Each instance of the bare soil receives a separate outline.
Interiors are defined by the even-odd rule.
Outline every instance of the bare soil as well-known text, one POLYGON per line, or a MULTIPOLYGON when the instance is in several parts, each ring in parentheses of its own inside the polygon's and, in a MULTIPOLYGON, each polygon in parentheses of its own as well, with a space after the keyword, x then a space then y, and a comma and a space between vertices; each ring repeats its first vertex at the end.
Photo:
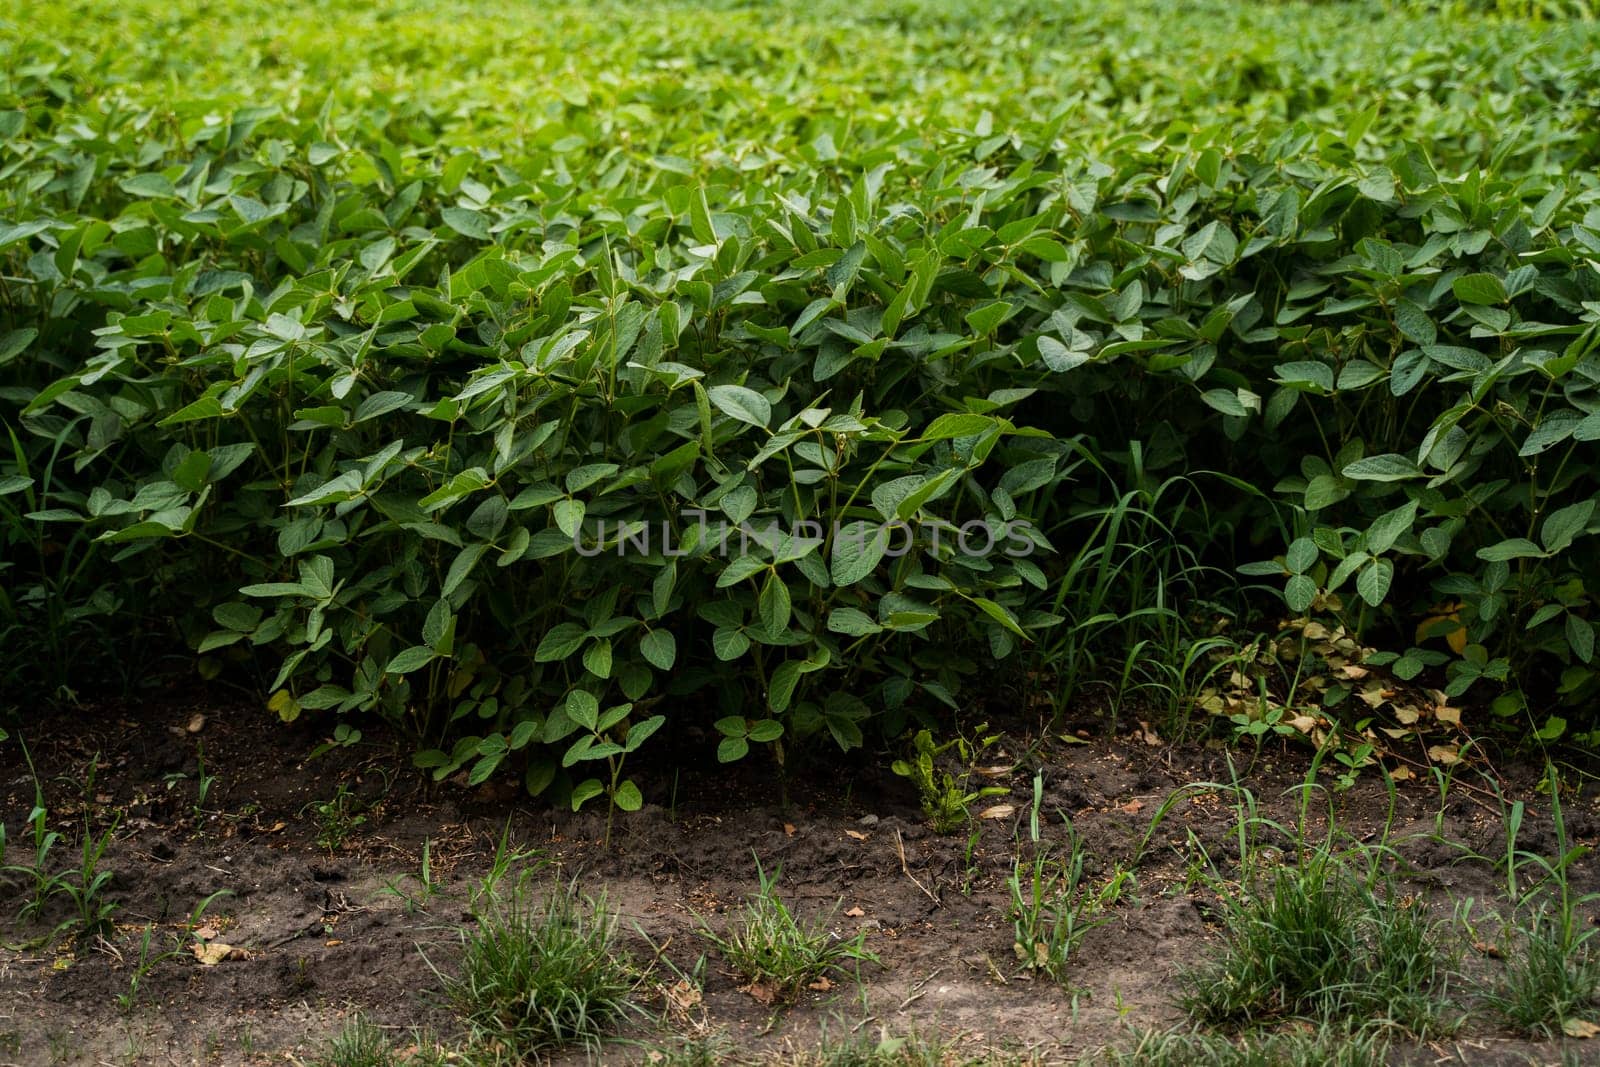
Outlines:
MULTIPOLYGON (((1260 816, 1291 826, 1307 811, 1318 834, 1331 807, 1339 831, 1368 842, 1387 838, 1404 860, 1406 884, 1445 916, 1465 898, 1493 911, 1504 878, 1448 841, 1485 856, 1505 853, 1505 830, 1490 783, 1529 805, 1521 845, 1549 853, 1557 846, 1536 767, 1512 764, 1463 771, 1445 804, 1424 766, 1392 792, 1370 771, 1345 792, 1318 791, 1303 809, 1307 757, 1299 751, 1168 745, 1143 736, 1090 742, 1052 737, 1024 749, 1021 733, 983 754, 984 765, 1016 766, 989 781, 1009 788, 1013 814, 976 821, 976 837, 933 835, 908 782, 888 774, 884 755, 810 765, 782 800, 772 767, 754 758, 729 770, 695 754, 678 771, 639 769, 650 805, 618 820, 610 847, 603 846, 604 813, 561 811, 506 786, 429 782, 395 743, 366 741, 309 758, 321 738, 310 725, 284 727, 263 710, 209 699, 98 707, 46 722, 26 735, 54 827, 66 837, 51 856, 58 868, 75 861, 84 826, 117 827, 106 857, 118 936, 94 946, 41 942, 61 907, 26 925, 11 921, 24 885, 0 884, 0 1064, 254 1064, 307 1062, 357 1011, 385 1027, 453 1032, 434 968, 450 970, 469 885, 485 871, 502 831, 543 855, 546 876, 605 893, 627 919, 629 952, 654 966, 644 992, 657 1020, 622 1033, 600 1055, 607 1062, 644 1061, 650 1044, 720 1030, 742 1056, 774 1055, 854 1032, 937 1032, 968 1050, 988 1046, 1031 1051, 1043 1062, 1065 1062, 1129 1040, 1138 1029, 1182 1026, 1178 974, 1218 946, 1215 898, 1194 875, 1202 846, 1220 865, 1236 858, 1234 798, 1195 785, 1238 780, 1258 798, 1260 816), (881 960, 781 1011, 743 989, 713 952, 705 960, 703 998, 668 991, 708 950, 696 927, 717 923, 755 887, 757 862, 781 869, 781 891, 803 916, 827 914, 842 935, 861 930, 881 960), (1026 977, 1013 953, 1005 879, 1027 839, 1035 773, 1042 775, 1041 833, 1059 841, 1067 819, 1091 852, 1092 879, 1138 861, 1136 894, 1084 943, 1070 989, 1026 977), (155 953, 179 944, 195 905, 225 889, 204 915, 204 934, 241 950, 210 966, 186 950, 152 967, 132 1008, 123 1010, 146 926, 155 925, 155 953), (337 848, 319 847, 315 805, 344 786, 362 820, 337 848), (425 841, 440 891, 418 907, 387 886, 415 896, 425 841), (198 757, 214 784, 197 814, 198 757)), ((1600 1063, 1587 1042, 1527 1043, 1471 1008, 1470 987, 1499 967, 1486 945, 1464 945, 1466 1024, 1452 1040, 1397 1050, 1407 1063, 1600 1063)), ((10 837, 7 864, 29 861, 34 781, 15 738, 0 747, 0 816, 10 837)), ((1593 845, 1600 827, 1594 795, 1567 801, 1567 829, 1575 844, 1593 845)), ((1597 866, 1586 857, 1574 866, 1577 889, 1600 890, 1597 866)))

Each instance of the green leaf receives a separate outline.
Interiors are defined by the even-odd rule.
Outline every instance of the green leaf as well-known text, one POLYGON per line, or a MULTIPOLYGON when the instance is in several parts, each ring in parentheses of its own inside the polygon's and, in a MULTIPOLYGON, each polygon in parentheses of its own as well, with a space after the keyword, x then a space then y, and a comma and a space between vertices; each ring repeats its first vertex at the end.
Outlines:
POLYGON ((1562 442, 1571 437, 1583 419, 1577 412, 1563 409, 1550 413, 1530 432, 1519 450, 1518 455, 1524 457, 1537 455, 1562 442))
POLYGON ((1386 559, 1375 559, 1358 573, 1356 583, 1358 593, 1370 605, 1376 607, 1382 604, 1388 593, 1392 581, 1394 570, 1392 563, 1386 559))
POLYGON ((552 516, 558 529, 568 538, 576 538, 586 512, 586 506, 583 501, 574 499, 563 499, 552 505, 552 516))
POLYGON ((1048 369, 1056 373, 1065 373, 1089 362, 1093 356, 1090 352, 1070 350, 1061 341, 1047 335, 1040 335, 1037 339, 1037 345, 1040 356, 1048 369))
POLYGON ((749 725, 748 735, 749 741, 761 743, 770 743, 779 739, 784 734, 784 726, 779 722, 772 719, 760 719, 749 725))
POLYGON ((788 708, 802 672, 802 660, 787 660, 778 666, 773 673, 769 684, 768 707, 775 713, 780 713, 788 708))
POLYGON ((630 753, 637 750, 640 746, 662 727, 666 721, 665 716, 659 714, 633 724, 628 731, 624 745, 625 750, 630 753))
POLYGON ((1213 389, 1201 393, 1201 400, 1208 406, 1225 415, 1240 417, 1247 417, 1250 413, 1249 409, 1245 407, 1236 390, 1218 389, 1213 389))
POLYGON ((1368 528, 1366 538, 1367 551, 1374 554, 1386 553, 1401 535, 1409 532, 1416 517, 1418 506, 1414 499, 1378 517, 1368 528))
POLYGON ((781 633, 787 628, 791 614, 791 598, 787 584, 774 572, 768 578, 764 585, 758 600, 758 614, 767 633, 774 635, 781 633))
POLYGON ((1455 279, 1452 283, 1452 290, 1457 299, 1464 303, 1482 305, 1495 305, 1505 303, 1509 297, 1500 278, 1487 273, 1472 273, 1455 279))
POLYGON ((1327 474, 1319 474, 1308 481, 1305 491, 1304 505, 1308 511, 1317 511, 1340 502, 1350 496, 1350 490, 1343 485, 1337 477, 1327 474))
POLYGON ((38 336, 38 330, 32 327, 10 330, 0 340, 0 367, 9 363, 27 349, 38 336))
POLYGON ((713 651, 720 660, 726 662, 738 659, 750 648, 751 640, 741 629, 719 628, 712 635, 713 651))
POLYGON ((1299 574, 1307 571, 1317 563, 1320 553, 1315 541, 1311 538, 1301 537, 1292 542, 1285 553, 1285 565, 1291 573, 1299 574))
POLYGON ((582 659, 585 669, 598 678, 609 679, 611 675, 613 658, 611 640, 602 639, 589 644, 584 651, 582 659))
POLYGON ((366 398, 357 409, 351 421, 355 424, 383 416, 414 402, 413 394, 396 391, 382 391, 374 394, 366 398))
MULTIPOLYGON (((1323 392, 1332 392, 1334 388, 1334 375, 1333 368, 1327 364, 1317 361, 1296 361, 1276 365, 1275 372, 1280 383, 1293 386, 1308 386, 1323 392)), ((1240 410, 1223 412, 1229 414, 1247 414, 1235 396, 1232 403, 1240 410)))
POLYGON ((620 469, 616 463, 583 464, 566 474, 565 483, 569 493, 578 493, 599 481, 616 473, 620 469))
POLYGON ((1303 612, 1309 609, 1318 592, 1317 583, 1311 578, 1303 574, 1295 574, 1286 581, 1284 596, 1286 604, 1292 611, 1303 612))
POLYGON ((626 812, 636 812, 642 807, 643 799, 638 786, 630 779, 620 782, 612 796, 612 803, 620 810, 626 812))
POLYGON ((1422 472, 1410 458, 1401 454, 1389 453, 1369 457, 1351 462, 1345 466, 1341 472, 1343 476, 1354 480, 1377 481, 1395 481, 1421 476, 1422 472))
POLYGON ((575 689, 569 692, 565 704, 565 712, 568 718, 579 726, 592 731, 598 725, 599 707, 598 699, 592 694, 583 689, 575 689))
POLYGON ((850 636, 859 637, 881 632, 882 628, 866 613, 854 607, 840 607, 832 610, 827 621, 827 626, 830 631, 850 636))
POLYGON ((423 625, 423 639, 425 644, 436 653, 443 656, 449 656, 452 652, 455 617, 447 600, 439 599, 430 609, 423 625))
POLYGON ((446 207, 441 211, 441 216, 446 225, 461 235, 482 241, 488 241, 491 236, 488 217, 482 212, 459 207, 446 207))
POLYGON ((972 603, 980 609, 987 616, 1015 635, 1026 640, 1028 636, 1009 609, 994 601, 986 598, 979 597, 972 599, 972 603))
POLYGON ((710 400, 721 412, 730 417, 754 426, 765 428, 771 420, 772 411, 770 403, 763 395, 747 387, 732 385, 711 386, 706 392, 710 400))
POLYGON ((976 436, 986 433, 998 426, 1002 427, 1010 425, 1001 420, 990 416, 966 413, 947 413, 936 418, 924 429, 919 438, 923 441, 934 441, 976 436))
POLYGON ((1577 536, 1585 532, 1596 510, 1596 500, 1590 499, 1558 509, 1547 516, 1542 524, 1540 537, 1546 553, 1553 555, 1565 550, 1577 536))
POLYGON ((587 635, 586 629, 576 623, 565 622, 556 625, 546 633, 537 648, 535 655, 536 662, 552 662, 566 659, 580 648, 587 635))
POLYGON ((489 546, 482 543, 474 543, 464 547, 453 560, 440 591, 441 597, 450 597, 465 582, 489 546))
POLYGON ((571 810, 576 812, 589 800, 604 793, 604 787, 598 778, 591 778, 583 781, 573 788, 571 795, 571 810))
POLYGON ((264 613, 260 607, 235 601, 218 604, 212 611, 212 617, 221 627, 243 634, 254 632, 264 613))
POLYGON ((645 634, 640 640, 639 646, 641 655, 653 666, 662 671, 670 671, 676 662, 677 650, 676 642, 672 633, 664 629, 656 629, 645 634))
POLYGON ((1524 558, 1537 558, 1545 555, 1537 546, 1525 538, 1512 538, 1478 550, 1476 554, 1479 559, 1491 562, 1501 562, 1524 558))
POLYGON ((834 584, 841 587, 852 585, 866 578, 880 563, 887 548, 888 531, 885 526, 857 521, 841 527, 836 534, 830 567, 830 575, 834 584))
POLYGON ((410 673, 426 665, 435 658, 436 654, 430 647, 418 645, 409 648, 393 656, 384 669, 385 673, 400 675, 410 673))
POLYGON ((1568 644, 1576 658, 1581 662, 1587 664, 1593 662, 1596 640, 1594 623, 1570 613, 1566 616, 1565 631, 1568 644))

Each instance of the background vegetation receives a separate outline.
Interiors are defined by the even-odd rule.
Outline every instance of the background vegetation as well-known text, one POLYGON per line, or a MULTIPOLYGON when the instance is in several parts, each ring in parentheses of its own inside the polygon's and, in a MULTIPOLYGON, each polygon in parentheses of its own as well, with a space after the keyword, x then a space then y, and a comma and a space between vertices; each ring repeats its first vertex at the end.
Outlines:
POLYGON ((639 806, 625 761, 664 728, 733 760, 759 749, 787 766, 817 744, 849 748, 940 721, 988 681, 1177 728, 1214 714, 1240 731, 1348 738, 1347 765, 1369 759, 1377 728, 1456 727, 1463 701, 1520 737, 1595 739, 1595 547, 1600 399, 1600 34, 1563 5, 1474 13, 1428 6, 928 2, 581 4, 206 5, 23 4, 0 27, 0 688, 26 716, 90 690, 194 672, 251 689, 283 718, 339 716, 341 739, 373 715, 410 732, 434 773, 521 774, 532 791, 639 806), (896 558, 876 539, 775 540, 726 557, 693 535, 697 513, 760 525, 1032 523, 1032 555, 964 555, 950 537, 896 558), (1423 710, 1362 698, 1358 679, 1375 668, 1433 690, 1423 710), (616 530, 674 527, 683 555, 616 551, 616 530), (574 548, 602 519, 611 538, 598 556, 574 548))

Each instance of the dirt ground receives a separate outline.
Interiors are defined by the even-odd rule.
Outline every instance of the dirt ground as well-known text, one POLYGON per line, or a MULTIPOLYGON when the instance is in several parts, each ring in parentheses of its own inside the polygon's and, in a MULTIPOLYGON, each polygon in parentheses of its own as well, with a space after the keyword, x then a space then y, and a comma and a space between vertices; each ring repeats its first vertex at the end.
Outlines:
MULTIPOLYGON (((1177 974, 1217 945, 1215 900, 1194 876, 1201 844, 1219 864, 1236 855, 1234 800, 1194 785, 1238 779, 1259 799, 1260 815, 1289 826, 1299 818, 1307 757, 1299 752, 1053 738, 1029 746, 1011 737, 982 755, 1014 813, 978 821, 976 838, 932 834, 909 783, 888 773, 886 757, 813 765, 782 806, 770 765, 748 759, 731 773, 701 757, 676 772, 640 768, 647 807, 618 820, 610 848, 602 847, 603 814, 563 812, 506 787, 432 783, 413 770, 398 745, 369 741, 308 758, 322 738, 310 723, 287 729, 262 710, 208 699, 135 706, 106 705, 50 721, 26 736, 54 827, 65 834, 53 862, 75 862, 85 820, 99 830, 121 817, 105 859, 119 936, 97 947, 39 942, 50 921, 12 922, 22 885, 0 883, 0 1064, 256 1064, 305 1062, 358 1011, 385 1027, 451 1029, 434 968, 449 971, 469 884, 485 870, 501 832, 541 854, 549 880, 575 879, 587 894, 604 891, 625 917, 628 948, 639 961, 656 960, 647 998, 662 1020, 624 1033, 602 1053, 606 1062, 644 1061, 650 1043, 714 1029, 745 1053, 812 1046, 823 1034, 937 1032, 967 1048, 1031 1049, 1044 1062, 1067 1061, 1128 1040, 1137 1029, 1181 1026, 1177 974), (701 999, 667 992, 709 949, 695 932, 701 919, 714 925, 756 885, 756 862, 781 869, 781 891, 803 916, 830 913, 840 934, 862 930, 881 961, 783 1011, 761 1004, 709 953, 701 999), (1138 860, 1135 896, 1086 939, 1070 990, 1019 973, 1011 942, 1005 879, 1028 831, 1035 772, 1043 776, 1042 834, 1060 840, 1067 819, 1089 848, 1092 879, 1138 860), (154 966, 125 1011, 145 927, 156 924, 155 953, 176 944, 195 906, 223 889, 201 918, 202 935, 240 950, 210 966, 187 950, 154 966), (318 846, 317 805, 344 787, 361 821, 338 848, 318 846), (418 908, 390 885, 414 896, 425 841, 440 892, 418 908), (200 754, 211 788, 195 810, 200 754)), ((1445 805, 1425 768, 1390 792, 1370 772, 1344 793, 1318 793, 1309 808, 1318 828, 1331 802, 1340 830, 1368 843, 1387 835, 1409 867, 1406 881, 1443 915, 1469 897, 1492 910, 1503 876, 1438 839, 1435 831, 1484 855, 1504 854, 1505 830, 1489 782, 1529 804, 1521 845, 1549 854, 1556 846, 1535 768, 1508 764, 1461 774, 1445 805)), ((1450 1041, 1399 1050, 1407 1063, 1600 1063, 1600 1042, 1537 1045, 1515 1039, 1476 1012, 1450 1041)), ((8 864, 30 860, 34 781, 15 737, 0 746, 0 815, 9 836, 8 864)), ((1593 796, 1567 802, 1567 828, 1575 843, 1592 845, 1600 826, 1593 796)), ((1596 865, 1586 858, 1574 868, 1581 891, 1600 889, 1596 865)), ((1467 971, 1482 976, 1498 965, 1486 953, 1467 949, 1467 971)))

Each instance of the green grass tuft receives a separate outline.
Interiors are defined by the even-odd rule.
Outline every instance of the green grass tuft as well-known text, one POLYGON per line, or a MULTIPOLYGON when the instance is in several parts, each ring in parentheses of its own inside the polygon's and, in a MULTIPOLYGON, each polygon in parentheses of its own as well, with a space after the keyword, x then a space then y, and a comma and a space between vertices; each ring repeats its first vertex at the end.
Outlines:
POLYGON ((725 934, 718 934, 702 921, 701 934, 716 947, 730 966, 762 996, 778 1002, 793 1002, 806 987, 833 973, 843 972, 849 963, 877 962, 877 957, 866 949, 864 932, 847 939, 838 937, 829 930, 827 917, 804 926, 780 897, 776 887, 781 868, 768 875, 757 862, 759 888, 733 917, 725 934))
POLYGON ((617 918, 602 897, 580 901, 575 886, 559 887, 537 896, 524 877, 506 887, 504 882, 488 886, 474 897, 472 924, 462 932, 462 955, 457 973, 446 979, 444 992, 467 1026, 475 1043, 533 1054, 575 1044, 593 1048, 606 1032, 636 1008, 632 998, 639 978, 635 967, 616 947, 617 918))
POLYGON ((1371 1031, 1350 1031, 1326 1025, 1309 1030, 1250 1034, 1236 1039, 1198 1032, 1146 1032, 1130 1049, 1104 1050, 1080 1061, 1082 1067, 1267 1067, 1379 1067, 1387 1062, 1388 1047, 1381 1035, 1371 1031))
POLYGON ((1451 962, 1423 902, 1399 897, 1387 884, 1374 888, 1356 875, 1326 846, 1298 862, 1253 875, 1241 885, 1223 893, 1227 938, 1220 955, 1183 975, 1181 1004, 1197 1020, 1215 1023, 1254 1023, 1284 1017, 1373 1020, 1424 1036, 1448 1029, 1444 996, 1451 962))
POLYGON ((1577 934, 1558 911, 1541 907, 1507 930, 1504 971, 1485 999, 1492 1009, 1515 1029, 1537 1037, 1561 1036, 1565 1026, 1600 1019, 1600 959, 1596 958, 1587 939, 1577 934))
POLYGON ((313 1067, 441 1067, 448 1063, 465 1062, 430 1039, 412 1035, 401 1045, 382 1029, 363 1016, 358 1015, 337 1035, 329 1041, 324 1052, 312 1061, 313 1067))

